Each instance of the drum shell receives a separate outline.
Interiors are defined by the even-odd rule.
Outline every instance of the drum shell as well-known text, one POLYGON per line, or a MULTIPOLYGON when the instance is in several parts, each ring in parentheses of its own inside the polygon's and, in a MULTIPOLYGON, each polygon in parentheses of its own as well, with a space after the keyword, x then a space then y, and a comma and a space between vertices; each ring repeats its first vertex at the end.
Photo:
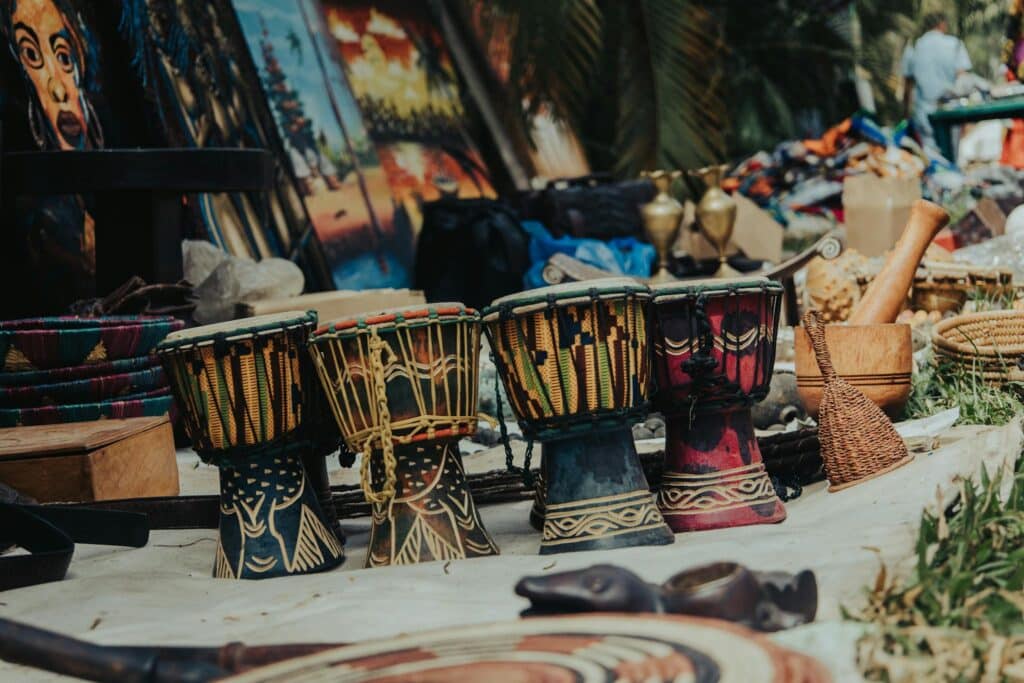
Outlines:
POLYGON ((369 438, 377 448, 384 423, 378 400, 371 358, 371 340, 375 335, 383 345, 381 354, 385 404, 389 415, 389 427, 394 444, 407 444, 430 439, 460 438, 476 433, 477 416, 480 329, 479 314, 469 309, 460 309, 456 312, 442 310, 439 316, 427 316, 398 323, 362 326, 341 332, 321 331, 312 338, 310 347, 322 385, 343 437, 351 450, 362 453, 369 438))
POLYGON ((313 327, 311 323, 271 332, 261 331, 244 337, 212 341, 184 341, 178 345, 166 345, 157 350, 177 400, 187 432, 197 451, 220 450, 268 442, 292 434, 301 424, 310 405, 306 393, 312 388, 312 366, 303 347, 313 327))
POLYGON ((654 371, 657 388, 655 402, 658 409, 668 413, 686 410, 691 400, 698 400, 697 406, 747 404, 762 400, 768 393, 773 371, 782 293, 781 287, 774 285, 770 287, 749 287, 730 290, 716 290, 704 287, 683 295, 655 296, 654 371), (694 374, 700 366, 692 356, 701 349, 701 317, 706 317, 710 330, 711 343, 709 356, 712 360, 704 370, 708 374, 696 388, 694 374))
POLYGON ((533 432, 556 427, 561 423, 586 422, 605 416, 623 416, 642 413, 647 409, 650 390, 650 336, 648 324, 650 297, 645 291, 608 296, 566 305, 558 302, 514 308, 508 315, 495 316, 485 323, 495 358, 511 404, 526 431, 533 432))

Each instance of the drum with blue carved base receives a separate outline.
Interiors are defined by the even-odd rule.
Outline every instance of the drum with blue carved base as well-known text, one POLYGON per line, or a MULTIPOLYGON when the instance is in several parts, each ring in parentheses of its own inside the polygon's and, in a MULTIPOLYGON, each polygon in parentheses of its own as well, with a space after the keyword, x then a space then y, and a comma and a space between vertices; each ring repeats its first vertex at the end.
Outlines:
POLYGON ((650 295, 647 287, 629 279, 611 278, 549 287, 500 298, 483 312, 485 326, 508 397, 526 437, 544 444, 544 515, 540 553, 549 553, 671 543, 673 538, 654 502, 633 443, 630 423, 645 416, 648 406, 650 371, 648 317, 650 295))
POLYGON ((194 448, 202 460, 220 467, 221 491, 219 535, 214 570, 215 577, 254 579, 315 572, 333 568, 344 561, 344 548, 324 513, 302 465, 322 435, 313 433, 324 426, 317 409, 318 387, 306 346, 317 319, 314 313, 290 312, 195 328, 170 334, 157 348, 194 448))

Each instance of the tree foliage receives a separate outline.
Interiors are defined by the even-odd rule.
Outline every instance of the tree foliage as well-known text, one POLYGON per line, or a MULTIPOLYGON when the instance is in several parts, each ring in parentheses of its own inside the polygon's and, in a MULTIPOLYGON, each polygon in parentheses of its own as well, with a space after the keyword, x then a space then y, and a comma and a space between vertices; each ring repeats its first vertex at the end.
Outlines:
MULTIPOLYGON (((513 101, 529 103, 532 108, 545 106, 570 123, 583 142, 592 166, 631 176, 648 167, 692 167, 772 147, 781 140, 800 137, 842 119, 858 108, 853 86, 855 65, 868 75, 882 119, 894 122, 900 115, 901 80, 898 67, 905 44, 920 32, 919 21, 925 12, 941 8, 949 14, 954 32, 965 35, 976 65, 999 52, 1003 5, 997 0, 637 0, 491 0, 482 6, 509 27, 513 101)), ((481 0, 460 0, 478 8, 481 0)))

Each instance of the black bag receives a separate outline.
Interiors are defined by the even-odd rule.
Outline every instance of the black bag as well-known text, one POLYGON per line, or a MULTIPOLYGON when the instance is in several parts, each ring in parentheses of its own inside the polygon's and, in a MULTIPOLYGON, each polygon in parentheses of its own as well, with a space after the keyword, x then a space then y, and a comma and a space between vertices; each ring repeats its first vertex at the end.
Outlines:
POLYGON ((609 175, 597 174, 577 178, 553 181, 542 191, 525 196, 521 199, 524 218, 536 220, 544 224, 555 237, 569 235, 582 238, 609 239, 619 237, 634 237, 643 239, 644 232, 640 206, 653 200, 657 191, 650 180, 613 181, 609 175))
POLYGON ((416 287, 424 291, 428 301, 457 301, 479 310, 498 297, 523 290, 523 277, 530 264, 529 253, 529 237, 521 227, 517 213, 502 202, 488 199, 446 199, 425 204, 423 210, 423 225, 417 252, 415 275, 416 287))

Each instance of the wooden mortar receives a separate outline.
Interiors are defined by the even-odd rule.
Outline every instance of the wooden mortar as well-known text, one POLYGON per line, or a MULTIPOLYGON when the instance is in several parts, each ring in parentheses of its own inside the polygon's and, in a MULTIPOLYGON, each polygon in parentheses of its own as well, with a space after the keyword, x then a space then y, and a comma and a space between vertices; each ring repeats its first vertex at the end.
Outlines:
POLYGON ((873 280, 851 314, 849 325, 865 325, 894 323, 902 308, 914 279, 917 268, 927 248, 937 233, 949 222, 949 214, 939 206, 925 200, 916 200, 912 207, 910 218, 900 238, 889 255, 881 271, 873 280))
MULTIPOLYGON (((887 324, 858 326, 833 324, 825 326, 826 341, 836 373, 850 384, 860 390, 892 419, 899 417, 910 396, 913 359, 910 326, 905 324, 887 324)), ((802 327, 795 327, 794 332, 797 390, 807 412, 817 420, 824 384, 808 335, 802 327)))
MULTIPOLYGON (((913 359, 910 326, 894 323, 905 302, 921 259, 937 233, 950 220, 947 212, 937 205, 924 200, 914 202, 909 220, 899 240, 890 253, 881 271, 872 281, 851 314, 848 325, 827 325, 824 331, 836 374, 859 389, 891 418, 898 418, 910 396, 913 359)), ((809 414, 816 418, 823 390, 823 383, 810 341, 804 329, 798 326, 795 330, 795 361, 798 392, 809 414)))

